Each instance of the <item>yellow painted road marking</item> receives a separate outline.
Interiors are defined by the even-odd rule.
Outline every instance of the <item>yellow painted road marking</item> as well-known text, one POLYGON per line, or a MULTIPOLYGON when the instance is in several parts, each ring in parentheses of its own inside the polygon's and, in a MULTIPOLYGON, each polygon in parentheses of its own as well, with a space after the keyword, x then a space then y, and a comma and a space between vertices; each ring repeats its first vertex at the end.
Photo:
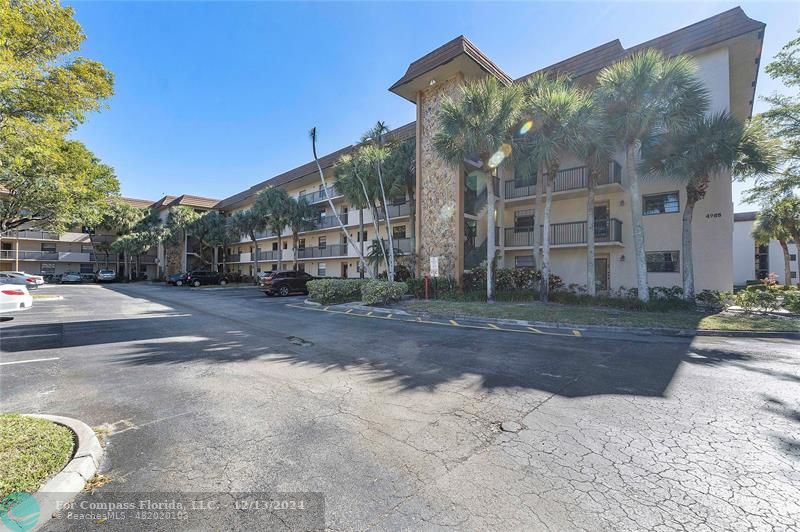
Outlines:
POLYGON ((574 330, 573 329, 572 334, 577 337, 581 337, 582 336, 581 332, 577 330, 574 330))
POLYGON ((487 325, 492 328, 498 330, 500 330, 500 328, 493 324, 492 323, 488 323, 487 325))
POLYGON ((452 320, 449 320, 450 324, 454 325, 455 326, 460 326, 459 323, 454 320, 450 319, 452 320))
POLYGON ((370 316, 372 316, 373 312, 371 311, 370 311, 365 315, 370 316))
POLYGON ((354 310, 352 308, 350 309, 349 309, 344 313, 349 314, 354 310))
POLYGON ((393 313, 392 315, 391 313, 386 316, 387 319, 391 319, 393 315, 393 313))
POLYGON ((538 334, 543 334, 541 330, 531 327, 526 327, 530 330, 538 334))
POLYGON ((327 306, 323 309, 326 311, 330 310, 329 309, 329 307, 327 306))

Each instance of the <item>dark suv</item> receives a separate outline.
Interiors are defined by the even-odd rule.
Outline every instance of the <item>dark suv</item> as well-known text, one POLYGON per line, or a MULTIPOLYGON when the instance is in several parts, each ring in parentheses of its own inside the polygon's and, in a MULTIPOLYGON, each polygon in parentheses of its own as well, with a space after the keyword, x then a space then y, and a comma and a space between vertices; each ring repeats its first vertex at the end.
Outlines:
POLYGON ((186 276, 185 283, 191 286, 198 287, 202 285, 215 284, 223 285, 227 284, 227 281, 223 275, 217 272, 200 270, 190 272, 186 276))
POLYGON ((302 271, 289 270, 281 271, 275 271, 269 272, 260 279, 260 285, 262 290, 266 295, 271 296, 277 294, 281 296, 287 296, 293 292, 297 292, 308 293, 306 285, 307 282, 314 279, 314 277, 302 271))

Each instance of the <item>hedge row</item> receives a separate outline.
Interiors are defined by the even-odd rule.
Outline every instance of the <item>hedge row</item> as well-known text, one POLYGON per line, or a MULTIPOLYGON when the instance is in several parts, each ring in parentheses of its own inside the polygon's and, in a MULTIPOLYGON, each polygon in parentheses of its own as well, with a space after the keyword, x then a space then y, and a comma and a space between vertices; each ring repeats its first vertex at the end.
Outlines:
POLYGON ((366 304, 386 304, 399 301, 408 290, 407 284, 403 282, 389 282, 384 280, 368 279, 318 279, 307 282, 309 298, 313 301, 323 304, 332 304, 356 301, 361 301, 366 304))

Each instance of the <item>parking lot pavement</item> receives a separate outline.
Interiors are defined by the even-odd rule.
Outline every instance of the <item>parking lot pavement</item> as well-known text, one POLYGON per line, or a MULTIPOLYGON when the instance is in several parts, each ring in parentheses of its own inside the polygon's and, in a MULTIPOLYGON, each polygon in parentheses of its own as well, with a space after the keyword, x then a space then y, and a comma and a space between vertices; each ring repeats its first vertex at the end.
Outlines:
MULTIPOLYGON (((332 529, 420 529, 682 530, 793 529, 800 520, 800 372, 797 341, 729 338, 594 338, 522 334, 354 317, 295 308, 302 297, 270 298, 247 288, 204 290, 139 284, 52 287, 64 300, 43 302, 0 326, 1 361, 0 376, 3 410, 56 414, 79 418, 109 435, 104 472, 112 481, 97 491, 312 491, 324 493, 326 526, 332 529)), ((220 515, 207 523, 218 528, 237 528, 220 515)))

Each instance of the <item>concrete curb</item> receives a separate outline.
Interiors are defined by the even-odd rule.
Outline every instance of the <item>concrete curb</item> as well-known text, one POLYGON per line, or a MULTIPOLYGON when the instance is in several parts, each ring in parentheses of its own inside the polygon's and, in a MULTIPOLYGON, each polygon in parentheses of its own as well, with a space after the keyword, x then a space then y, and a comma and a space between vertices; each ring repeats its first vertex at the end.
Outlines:
MULTIPOLYGON (((644 336, 660 336, 685 337, 706 336, 793 339, 800 339, 800 332, 742 331, 714 330, 691 330, 668 328, 625 327, 613 326, 579 325, 564 323, 535 321, 482 317, 462 314, 434 314, 423 312, 369 306, 358 303, 331 304, 330 307, 366 311, 412 317, 455 319, 477 322, 483 324, 490 323, 498 325, 510 325, 541 328, 560 329, 572 331, 604 333, 630 334, 644 336)), ((306 300, 306 304, 314 306, 321 306, 320 304, 306 300)))
POLYGON ((81 421, 76 419, 61 416, 34 414, 25 414, 30 417, 45 419, 66 427, 72 431, 77 441, 76 449, 72 459, 63 469, 41 487, 34 495, 40 506, 40 515, 44 518, 33 528, 35 530, 47 523, 54 513, 58 512, 63 503, 70 501, 83 490, 86 483, 94 477, 98 470, 104 451, 93 429, 81 421))

